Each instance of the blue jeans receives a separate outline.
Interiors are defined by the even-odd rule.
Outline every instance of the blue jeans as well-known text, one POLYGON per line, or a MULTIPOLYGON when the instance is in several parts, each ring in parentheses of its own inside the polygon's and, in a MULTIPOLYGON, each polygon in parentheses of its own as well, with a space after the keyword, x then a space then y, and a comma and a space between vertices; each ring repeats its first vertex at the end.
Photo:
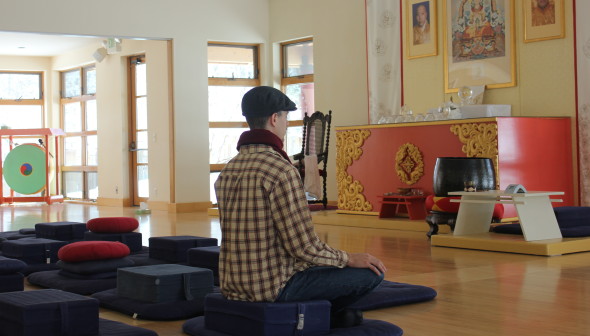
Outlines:
POLYGON ((384 275, 376 275, 372 270, 365 268, 352 268, 348 267, 342 268, 322 266, 308 268, 293 275, 279 294, 275 302, 288 302, 314 300, 327 300, 331 302, 332 306, 332 312, 337 312, 354 303, 377 287, 383 279, 384 275))

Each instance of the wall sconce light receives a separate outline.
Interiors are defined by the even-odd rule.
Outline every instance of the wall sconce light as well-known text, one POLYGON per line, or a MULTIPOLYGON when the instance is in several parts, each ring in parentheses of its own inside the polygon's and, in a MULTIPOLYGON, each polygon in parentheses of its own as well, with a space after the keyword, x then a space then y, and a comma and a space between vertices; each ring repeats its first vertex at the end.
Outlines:
POLYGON ((94 59, 98 62, 100 62, 106 57, 107 53, 107 49, 103 47, 99 48, 98 48, 92 55, 94 59))

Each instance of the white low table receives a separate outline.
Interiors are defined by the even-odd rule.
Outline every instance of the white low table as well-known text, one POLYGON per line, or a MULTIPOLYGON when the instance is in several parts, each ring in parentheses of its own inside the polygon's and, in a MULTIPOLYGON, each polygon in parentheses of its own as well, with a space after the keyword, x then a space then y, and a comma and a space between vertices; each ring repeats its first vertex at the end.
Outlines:
POLYGON ((556 195, 563 195, 563 192, 530 191, 526 193, 506 193, 500 190, 478 192, 451 192, 447 194, 461 196, 461 200, 452 200, 452 202, 461 202, 453 235, 459 236, 489 232, 494 207, 495 203, 510 204, 515 204, 525 241, 531 241, 562 238, 556 218, 550 202, 561 202, 561 199, 550 199, 549 196, 556 195))

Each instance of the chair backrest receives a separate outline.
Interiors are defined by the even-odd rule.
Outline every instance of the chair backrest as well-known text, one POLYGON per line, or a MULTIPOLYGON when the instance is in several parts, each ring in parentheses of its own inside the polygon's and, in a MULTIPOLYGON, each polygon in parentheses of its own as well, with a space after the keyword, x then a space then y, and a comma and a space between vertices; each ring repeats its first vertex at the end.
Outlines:
POLYGON ((331 109, 327 115, 319 111, 314 112, 311 116, 305 115, 303 122, 303 130, 302 153, 305 155, 318 155, 318 163, 327 161, 327 159, 332 110, 331 109))

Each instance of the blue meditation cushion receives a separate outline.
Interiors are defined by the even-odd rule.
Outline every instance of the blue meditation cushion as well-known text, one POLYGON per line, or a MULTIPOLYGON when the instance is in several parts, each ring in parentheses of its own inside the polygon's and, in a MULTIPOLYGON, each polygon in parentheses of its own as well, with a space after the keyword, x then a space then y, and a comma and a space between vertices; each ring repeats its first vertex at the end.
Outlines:
POLYGON ((27 265, 26 263, 20 260, 11 258, 8 258, 4 256, 0 256, 0 275, 3 275, 16 273, 21 271, 25 269, 27 265))
POLYGON ((0 329, 4 335, 19 336, 31 336, 35 335, 54 336, 70 335, 83 336, 94 336, 98 334, 99 305, 97 300, 72 293, 51 289, 36 290, 0 293, 0 329))
POLYGON ((99 318, 99 336, 158 336, 158 334, 151 330, 139 327, 128 325, 124 323, 105 319, 99 318))
POLYGON ((81 295, 89 295, 106 290, 116 288, 116 278, 98 279, 77 279, 68 277, 60 274, 61 270, 52 270, 50 271, 43 271, 30 274, 27 278, 27 280, 30 284, 46 288, 57 289, 81 295))
POLYGON ((560 228, 564 228, 584 226, 590 226, 590 207, 563 206, 565 207, 557 207, 553 209, 559 226, 560 228))
POLYGON ((21 238, 34 238, 35 237, 35 234, 34 231, 31 234, 30 231, 28 231, 29 229, 22 229, 18 231, 6 231, 6 232, 0 232, 0 238, 3 238, 7 240, 21 239, 21 238), (22 232, 27 232, 27 233, 21 233, 21 230, 27 230, 22 232))
MULTIPOLYGON (((365 319, 361 325, 353 327, 332 329, 327 333, 322 335, 331 336, 399 336, 403 335, 403 330, 397 326, 388 322, 382 321, 365 319)), ((196 336, 232 336, 234 335, 219 332, 208 329, 205 326, 205 317, 200 316, 188 320, 182 325, 183 332, 189 335, 196 336)), ((290 335, 297 335, 296 333, 290 335)))
POLYGON ((98 273, 87 274, 73 273, 62 269, 58 271, 58 274, 68 278, 86 280, 112 279, 115 279, 117 276, 117 271, 110 271, 98 273))
POLYGON ((126 232, 122 233, 112 232, 98 233, 90 231, 86 231, 84 234, 84 240, 89 241, 117 241, 127 245, 132 253, 142 251, 142 234, 139 232, 126 232))
POLYGON ((55 263, 52 263, 48 264, 28 264, 26 268, 23 271, 19 272, 26 276, 39 272, 54 270, 59 270, 59 268, 55 263))
POLYGON ((349 307, 355 309, 359 309, 364 311, 396 306, 433 300, 437 296, 437 292, 432 288, 424 286, 393 282, 384 280, 381 284, 370 293, 349 307))
POLYGON ((205 325, 207 329, 232 335, 249 336, 289 335, 298 328, 301 335, 324 335, 330 330, 330 302, 326 300, 320 300, 300 302, 283 302, 279 303, 269 302, 253 302, 229 300, 216 293, 205 296, 205 325))
POLYGON ((210 246, 216 246, 219 241, 215 238, 192 236, 167 236, 163 237, 153 237, 149 238, 149 254, 150 258, 160 259, 172 263, 181 263, 187 261, 187 252, 190 248, 210 246))
POLYGON ((135 265, 134 261, 128 257, 121 258, 110 259, 100 260, 96 260, 77 262, 65 262, 62 260, 57 261, 57 266, 63 270, 71 273, 84 274, 92 274, 108 272, 116 272, 117 268, 130 267, 135 265))
MULTIPOLYGON (((584 226, 560 227, 562 237, 566 238, 583 237, 590 236, 590 225, 588 226, 584 226)), ((493 232, 507 234, 514 234, 523 235, 522 228, 521 230, 520 224, 506 224, 493 227, 493 232)))
POLYGON ((58 250, 62 247, 67 244, 67 242, 41 238, 22 238, 22 239, 3 241, 2 249, 3 255, 6 257, 18 259, 30 264, 56 263, 58 259, 58 250))
POLYGON ((160 265, 141 266, 122 268, 118 269, 117 282, 117 287, 118 295, 132 299, 153 303, 165 302, 168 301, 191 300, 205 297, 205 295, 213 291, 213 278, 212 271, 208 269, 175 264, 162 264, 160 265))
POLYGON ((187 259, 188 265, 197 267, 201 267, 210 269, 213 271, 214 281, 214 285, 219 285, 219 264, 220 246, 209 246, 207 247, 200 247, 192 248, 187 251, 187 259))
POLYGON ((18 230, 18 233, 24 235, 35 235, 36 233, 36 229, 34 228, 23 228, 18 230))
POLYGON ((47 223, 39 223, 35 224, 34 232, 37 238, 43 238, 66 241, 78 240, 82 240, 84 238, 84 234, 87 230, 86 223, 78 222, 51 222, 47 223))
POLYGON ((116 288, 95 293, 91 297, 99 300, 101 307, 119 312, 133 317, 138 319, 162 321, 179 320, 186 319, 202 315, 204 308, 204 301, 202 297, 194 300, 189 300, 171 301, 159 303, 151 303, 118 296, 116 288))
POLYGON ((5 292, 22 291, 24 288, 24 275, 20 273, 15 273, 11 274, 0 275, 0 292, 5 292))
POLYGON ((520 224, 505 224, 501 225, 493 226, 492 230, 493 232, 507 234, 517 234, 522 235, 523 233, 520 224))

